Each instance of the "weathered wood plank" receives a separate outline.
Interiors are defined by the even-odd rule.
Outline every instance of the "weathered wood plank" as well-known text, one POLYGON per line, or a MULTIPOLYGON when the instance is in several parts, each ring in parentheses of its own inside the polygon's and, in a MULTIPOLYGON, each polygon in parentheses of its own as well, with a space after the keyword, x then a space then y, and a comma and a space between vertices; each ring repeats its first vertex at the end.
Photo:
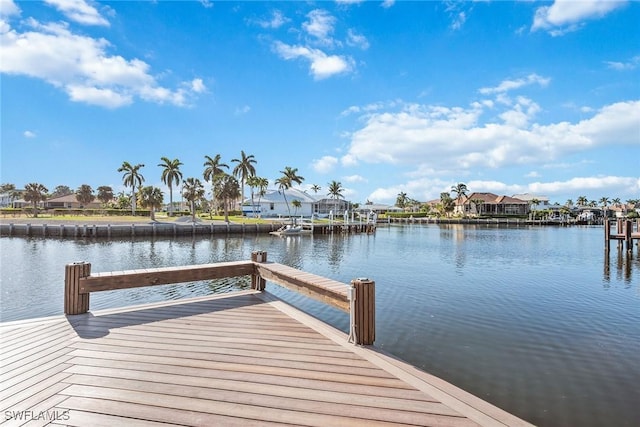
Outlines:
MULTIPOLYGON (((244 346, 244 348, 236 348, 229 346, 221 346, 215 343, 193 343, 186 341, 173 340, 173 344, 162 340, 153 341, 142 338, 135 340, 131 339, 127 340, 117 338, 102 338, 99 343, 78 342, 72 346, 77 349, 90 350, 99 350, 99 346, 106 346, 110 348, 120 348, 126 352, 130 348, 142 347, 148 349, 182 351, 190 354, 201 353, 208 354, 212 353, 253 358, 259 357, 285 360, 308 361, 312 358, 314 362, 357 367, 367 367, 371 365, 360 358, 346 357, 344 352, 325 352, 321 354, 317 351, 304 349, 293 349, 285 347, 244 346)), ((347 352, 346 356, 350 356, 347 352)))
MULTIPOLYGON (((315 280, 309 277, 301 278, 299 274, 296 274, 297 270, 290 268, 281 268, 286 266, 267 264, 258 264, 256 266, 259 275, 265 279, 276 283, 281 286, 285 287, 310 297, 321 301, 344 311, 349 311, 349 303, 347 299, 347 291, 348 287, 344 284, 344 293, 336 289, 318 285, 315 280)), ((313 276, 320 281, 321 276, 313 276)))
POLYGON ((133 270, 118 272, 111 272, 107 274, 97 273, 85 278, 80 278, 80 293, 84 294, 92 292, 139 287, 154 285, 191 282, 196 281, 250 275, 254 273, 254 264, 249 261, 239 261, 210 264, 184 266, 179 269, 171 268, 161 268, 141 270, 133 270))
POLYGON ((67 378, 68 383, 91 385, 95 377, 103 377, 129 380, 148 381, 152 379, 155 383, 168 384, 173 384, 211 389, 222 390, 299 399, 308 399, 328 403, 343 404, 347 402, 352 405, 375 408, 456 416, 461 415, 437 401, 428 402, 424 400, 414 400, 405 394, 403 398, 358 394, 341 389, 323 390, 310 387, 306 387, 302 384, 296 386, 267 383, 260 383, 243 380, 234 380, 196 376, 181 375, 159 372, 152 375, 147 372, 128 369, 85 367, 75 366, 66 371, 78 374, 67 378))
POLYGON ((62 410, 57 412, 51 408, 67 399, 67 396, 60 395, 59 392, 69 385, 62 383, 58 383, 15 405, 3 413, 5 422, 1 424, 3 427, 32 426, 32 427, 48 425, 53 418, 60 417, 65 417, 62 410))
MULTIPOLYGON (((257 421, 278 422, 299 425, 311 425, 318 426, 337 425, 361 427, 364 421, 369 426, 395 426, 399 424, 338 415, 331 415, 309 412, 301 412, 263 406, 257 406, 257 400, 248 404, 231 403, 223 401, 192 397, 187 397, 157 393, 145 392, 102 387, 95 387, 80 385, 73 385, 62 392, 71 396, 129 402, 147 405, 157 405, 169 408, 182 409, 198 412, 229 416, 239 416, 257 421)), ((465 425, 469 426, 468 420, 460 419, 464 422, 467 421, 465 425)))
POLYGON ((62 364, 57 367, 32 378, 28 381, 21 383, 20 387, 16 387, 8 389, 0 395, 0 413, 5 411, 15 406, 24 400, 54 385, 59 383, 70 375, 63 372, 70 365, 62 364))
MULTIPOLYGON (((268 410, 282 410, 305 414, 334 416, 342 414, 344 418, 353 418, 368 422, 377 421, 414 425, 426 424, 437 425, 476 425, 454 411, 448 410, 442 405, 424 405, 417 411, 395 409, 381 406, 359 405, 350 399, 346 401, 344 395, 340 396, 343 400, 336 399, 336 395, 329 403, 320 399, 314 390, 304 389, 289 390, 284 396, 278 394, 276 390, 265 386, 246 391, 240 391, 230 387, 219 389, 213 387, 178 384, 172 382, 166 383, 145 380, 73 375, 66 380, 72 384, 81 386, 120 390, 124 393, 133 392, 151 393, 166 396, 165 399, 188 398, 240 405, 249 405, 254 408, 268 410), (429 410, 440 410, 445 413, 434 413, 429 410)), ((76 393, 73 385, 65 393, 76 393)))
POLYGON ((70 420, 63 425, 82 427, 90 426, 95 427, 131 426, 136 427, 138 421, 140 427, 155 427, 159 422, 162 427, 181 426, 223 426, 228 427, 263 426, 288 425, 284 424, 260 422, 236 416, 226 416, 186 410, 179 408, 165 408, 152 404, 148 405, 100 399, 69 397, 58 408, 70 410, 70 420))

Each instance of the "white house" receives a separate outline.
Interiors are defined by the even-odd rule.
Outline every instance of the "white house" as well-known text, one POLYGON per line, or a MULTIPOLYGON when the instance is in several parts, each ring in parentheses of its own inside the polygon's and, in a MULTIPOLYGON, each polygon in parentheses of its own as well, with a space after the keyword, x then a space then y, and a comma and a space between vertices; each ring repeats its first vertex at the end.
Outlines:
POLYGON ((543 195, 538 195, 527 193, 517 194, 512 196, 512 197, 520 200, 525 201, 530 204, 530 210, 532 211, 549 209, 550 203, 548 197, 543 195), (532 203, 533 200, 537 200, 538 204, 536 205, 532 203))
POLYGON ((242 206, 243 213, 247 216, 275 217, 284 216, 303 216, 310 217, 314 212, 314 206, 316 199, 309 194, 294 188, 284 190, 285 195, 280 191, 272 189, 267 191, 261 198, 254 194, 253 203, 253 207, 251 198, 246 199, 242 206), (300 207, 296 207, 291 203, 295 200, 300 201, 300 207))
POLYGON ((323 217, 327 217, 332 213, 336 216, 342 216, 345 211, 349 210, 350 202, 340 199, 333 199, 322 196, 312 195, 295 188, 285 190, 284 195, 281 191, 272 189, 266 191, 265 195, 259 197, 254 194, 253 201, 253 207, 251 198, 246 199, 241 207, 245 216, 277 217, 284 216, 310 217, 316 215, 323 217), (299 202, 299 206, 295 206, 295 201, 299 202))

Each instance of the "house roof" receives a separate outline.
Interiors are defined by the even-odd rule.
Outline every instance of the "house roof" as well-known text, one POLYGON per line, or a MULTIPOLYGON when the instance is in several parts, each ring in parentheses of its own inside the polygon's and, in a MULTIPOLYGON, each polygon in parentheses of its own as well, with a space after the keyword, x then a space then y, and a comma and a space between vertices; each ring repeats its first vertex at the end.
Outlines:
POLYGON ((523 193, 521 194, 516 194, 512 196, 514 198, 529 202, 535 199, 541 202, 548 202, 549 200, 550 199, 546 196, 542 195, 538 195, 527 193, 523 193))
POLYGON ((493 193, 485 192, 487 193, 478 192, 474 192, 460 200, 459 204, 463 205, 467 203, 472 202, 475 200, 482 200, 483 203, 498 204, 528 204, 528 202, 521 199, 503 195, 504 196, 499 196, 493 193))
POLYGON ((53 197, 46 200, 45 202, 50 202, 69 203, 77 203, 78 201, 75 194, 69 194, 63 196, 53 197))
MULTIPOLYGON (((317 201, 317 199, 307 193, 297 189, 293 188, 284 190, 288 203, 294 200, 298 200, 302 203, 313 203, 317 201)), ((266 191, 264 195, 260 197, 260 202, 284 203, 284 199, 282 194, 279 190, 271 189, 266 191)), ((257 203, 258 202, 258 198, 254 195, 254 202, 257 203)), ((251 199, 249 197, 245 202, 251 203, 251 199)))

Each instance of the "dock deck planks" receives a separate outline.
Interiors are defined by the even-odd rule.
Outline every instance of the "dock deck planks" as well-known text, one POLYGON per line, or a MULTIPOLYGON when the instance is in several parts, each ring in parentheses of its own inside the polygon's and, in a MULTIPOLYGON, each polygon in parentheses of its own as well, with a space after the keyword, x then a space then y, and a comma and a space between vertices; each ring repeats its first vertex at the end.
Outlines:
POLYGON ((177 425, 298 425, 319 426, 342 425, 516 426, 529 424, 447 383, 382 353, 374 347, 359 347, 348 343, 345 334, 299 311, 268 294, 250 290, 233 294, 62 317, 11 323, 0 325, 2 348, 0 399, 3 426, 42 425, 119 425, 136 426, 177 425), (58 414, 59 420, 45 419, 58 414))

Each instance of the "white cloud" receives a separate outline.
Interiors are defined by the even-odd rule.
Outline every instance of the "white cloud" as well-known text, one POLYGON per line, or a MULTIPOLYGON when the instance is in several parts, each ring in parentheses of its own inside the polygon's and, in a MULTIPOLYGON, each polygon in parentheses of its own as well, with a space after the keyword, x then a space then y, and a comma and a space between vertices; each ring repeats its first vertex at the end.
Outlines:
POLYGON ((351 175, 349 176, 344 176, 343 179, 345 182, 352 183, 361 183, 368 182, 368 180, 360 175, 351 175))
POLYGON ((363 3, 366 0, 336 0, 336 3, 340 5, 344 5, 346 6, 350 5, 363 3))
POLYGON ((250 106, 246 105, 244 105, 244 106, 236 108, 235 113, 235 115, 242 115, 247 114, 251 110, 250 106))
POLYGON ((0 18, 5 18, 21 14, 20 13, 20 10, 13 0, 0 0, 0 18))
POLYGON ((540 174, 536 171, 532 171, 524 175, 525 177, 530 178, 539 178, 540 176, 540 174))
POLYGON ((100 14, 96 8, 83 0, 43 0, 48 4, 54 7, 64 14, 69 19, 80 24, 86 25, 109 26, 109 22, 103 17, 100 14))
POLYGON ((327 173, 332 171, 338 163, 338 159, 332 156, 323 156, 322 158, 313 160, 312 167, 316 172, 321 173, 327 173))
POLYGON ((290 21, 290 19, 284 16, 282 12, 278 10, 272 11, 270 19, 264 20, 260 20, 254 21, 263 28, 274 29, 280 28, 283 25, 290 21))
POLYGON ((198 78, 197 78, 193 80, 192 80, 189 85, 192 91, 196 93, 202 93, 206 91, 206 87, 204 84, 202 79, 198 78))
POLYGON ((531 30, 547 30, 552 36, 558 36, 578 29, 583 25, 586 20, 601 18, 612 11, 625 5, 627 1, 609 0, 586 0, 582 1, 568 0, 557 0, 550 6, 544 6, 540 7, 536 10, 531 30))
POLYGON ((604 62, 607 64, 608 68, 620 71, 631 70, 637 68, 640 64, 640 54, 632 58, 626 62, 618 62, 610 61, 604 62))
POLYGON ((417 168, 450 169, 496 168, 501 166, 552 162, 565 155, 608 144, 623 144, 639 146, 640 138, 637 119, 640 115, 640 101, 620 102, 603 107, 589 118, 576 123, 562 122, 547 124, 529 124, 529 120, 539 108, 536 103, 520 98, 517 108, 506 111, 512 113, 502 115, 503 122, 481 122, 485 107, 477 102, 468 108, 417 105, 407 104, 399 112, 379 112, 366 116, 366 121, 362 128, 352 133, 349 149, 341 160, 344 166, 353 166, 360 162, 411 165, 417 168), (529 110, 524 110, 526 100, 529 110), (522 116, 516 116, 519 108, 522 116))
POLYGON ((463 26, 467 19, 466 15, 467 14, 463 11, 457 14, 451 25, 451 29, 455 30, 459 30, 463 26))
POLYGON ((353 60, 349 57, 333 55, 328 55, 319 49, 315 49, 303 46, 294 46, 288 45, 277 40, 273 46, 276 53, 286 60, 301 58, 307 59, 310 63, 310 73, 317 79, 322 79, 330 77, 334 75, 348 72, 352 70, 354 66, 353 60))
POLYGON ((115 108, 130 104, 138 97, 145 100, 160 103, 169 103, 179 106, 187 105, 194 94, 202 92, 206 89, 201 79, 195 79, 189 82, 183 82, 178 89, 174 90, 159 86, 157 81, 150 73, 150 65, 136 58, 128 60, 120 56, 107 54, 107 49, 113 48, 105 38, 96 39, 83 35, 72 33, 67 23, 55 23, 43 24, 29 17, 24 23, 30 26, 33 30, 20 33, 10 28, 0 35, 1 56, 0 71, 9 74, 24 75, 43 80, 65 91, 71 100, 111 108, 115 108))
POLYGON ((386 9, 390 8, 395 4, 395 0, 383 0, 381 7, 386 8, 386 9))
POLYGON ((211 8, 215 5, 209 0, 200 0, 200 2, 203 6, 204 7, 208 9, 209 8, 211 8))
POLYGON ((559 194, 575 194, 579 192, 593 192, 597 191, 604 195, 619 194, 621 189, 625 189, 630 194, 636 194, 640 193, 640 180, 636 177, 600 176, 592 177, 578 177, 572 178, 566 181, 557 181, 544 183, 540 182, 532 183, 527 186, 528 191, 532 193, 545 193, 550 195, 559 194))
POLYGON ((27 130, 22 134, 27 138, 34 138, 36 137, 36 133, 32 131, 28 130, 27 130))
POLYGON ((308 20, 302 24, 302 28, 310 35, 322 44, 331 45, 333 44, 333 39, 329 36, 333 33, 336 20, 329 12, 321 9, 315 9, 307 14, 308 20))
POLYGON ((522 87, 530 85, 537 84, 542 87, 546 87, 549 83, 550 79, 538 75, 534 73, 523 78, 512 80, 505 80, 495 87, 485 87, 480 89, 479 92, 486 95, 491 94, 503 94, 509 91, 521 88, 522 87))
POLYGON ((366 37, 363 35, 356 33, 353 29, 349 29, 347 35, 347 45, 357 47, 363 50, 368 49, 370 45, 366 37))

